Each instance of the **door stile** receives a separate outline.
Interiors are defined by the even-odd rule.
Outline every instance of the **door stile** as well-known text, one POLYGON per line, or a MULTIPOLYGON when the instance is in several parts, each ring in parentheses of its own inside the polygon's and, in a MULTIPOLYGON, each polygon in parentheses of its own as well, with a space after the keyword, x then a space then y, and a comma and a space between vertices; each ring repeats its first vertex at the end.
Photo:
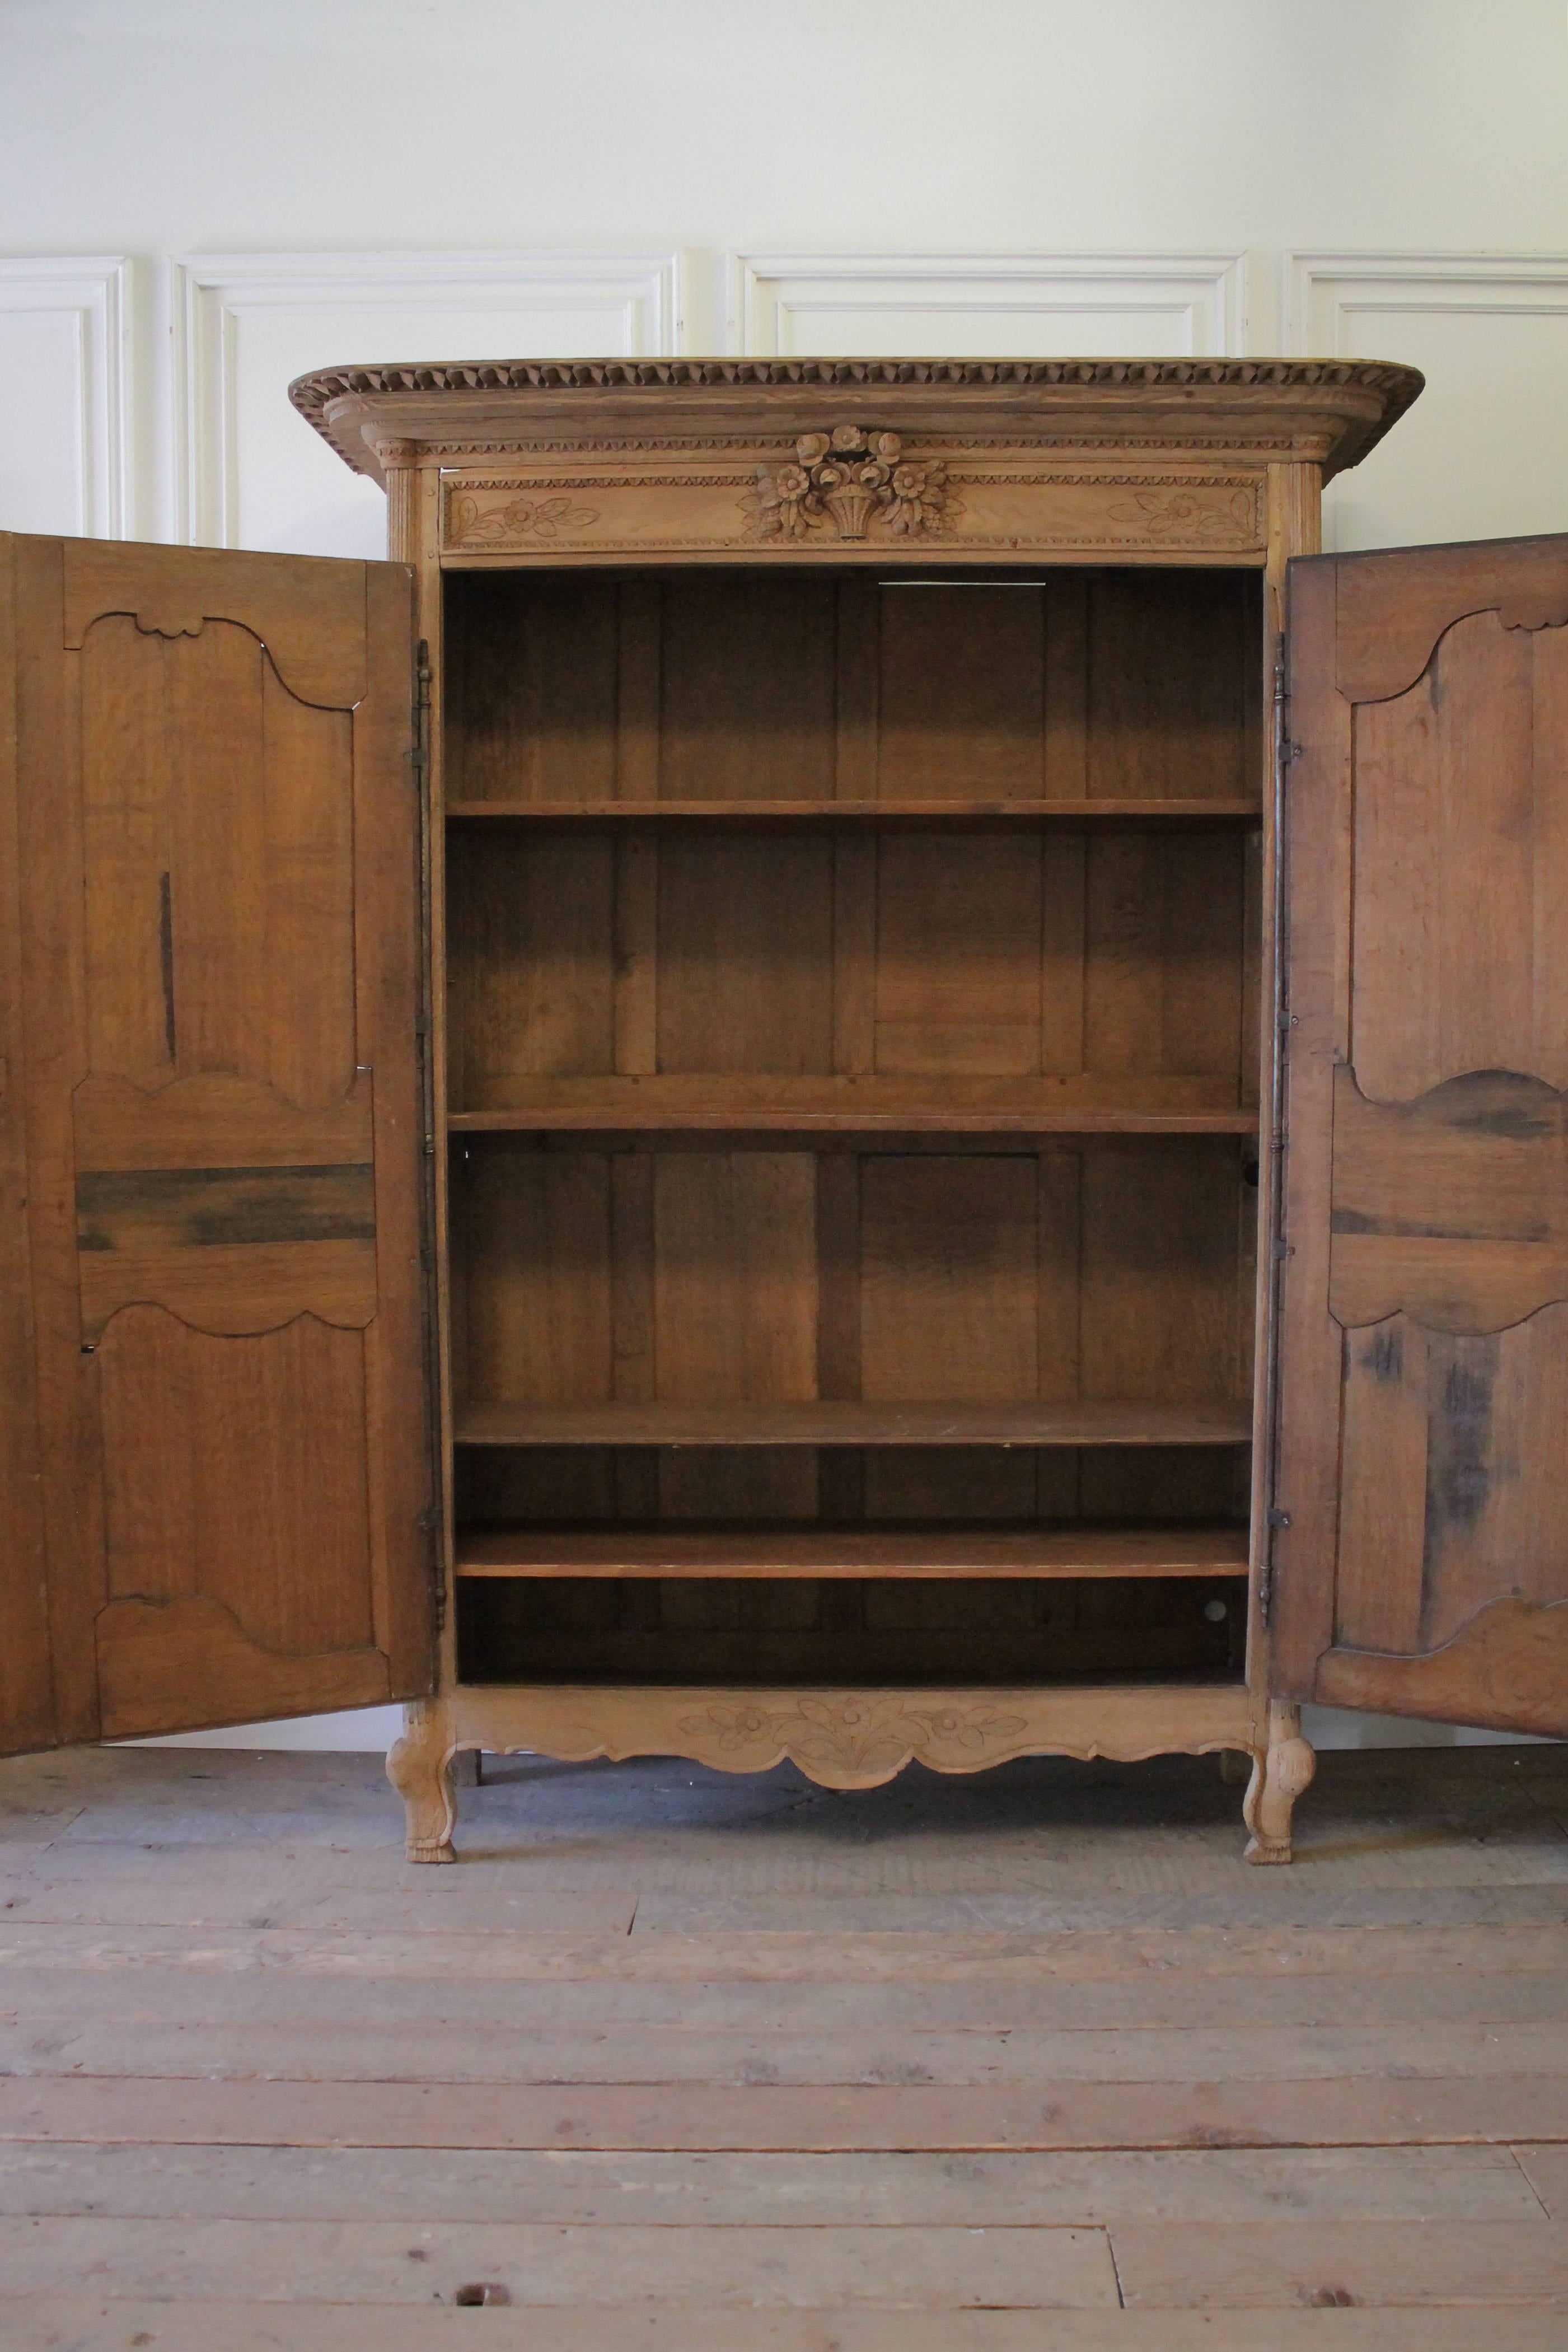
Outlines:
POLYGON ((78 1288, 73 1095, 86 1073, 84 847, 79 712, 66 675, 64 547, 57 540, 16 539, 19 841, 24 1028, 27 1043, 28 1206, 42 1513, 47 1564, 55 1742, 73 1743, 98 1738, 101 1720, 94 1627, 109 1594, 96 1343, 84 1343, 78 1288), (61 788, 48 797, 25 788, 29 778, 53 772, 61 788))
POLYGON ((366 567, 366 641, 371 689, 355 712, 353 793, 356 860, 361 878, 355 950, 356 1024, 360 1035, 375 1039, 374 1144, 377 1170, 413 1170, 413 1181, 378 1182, 376 1252, 382 1341, 369 1355, 374 1370, 367 1399, 371 1510, 375 1529, 376 1619, 393 1688, 429 1689, 434 1678, 433 1630, 425 1595, 416 1581, 392 1572, 399 1528, 429 1521, 434 1465, 431 1449, 402 1441, 403 1432, 429 1430, 432 1409, 424 1370, 426 1347, 428 1157, 420 1038, 415 1024, 399 1014, 407 1006, 421 1019, 428 996, 423 928, 407 919, 423 899, 422 782, 410 749, 410 708, 403 692, 412 626, 412 583, 401 571, 366 567))
POLYGON ((28 1131, 26 1093, 26 1027, 21 917, 17 755, 16 541, 0 541, 0 1540, 5 1568, 0 1579, 0 1726, 7 1728, 5 1745, 30 1748, 53 1744, 55 1718, 40 1454, 28 1192, 28 1131))
POLYGON ((1347 1056, 1348 1000, 1342 981, 1352 821, 1350 706, 1333 689, 1318 697, 1309 720, 1292 687, 1311 665, 1333 664, 1337 582, 1336 564, 1326 560, 1296 567, 1291 576, 1291 635, 1286 679, 1295 744, 1287 776, 1291 842, 1282 1195, 1286 1255, 1281 1263, 1278 1316, 1281 1339, 1278 1384, 1279 1444, 1271 1506, 1286 1523, 1274 1526, 1273 1639, 1275 1686, 1295 1696, 1310 1696, 1316 1658, 1333 1640, 1333 1563, 1338 1547, 1339 1333, 1328 1312, 1333 1071, 1347 1056))
POLYGON ((1297 556, 1315 552, 1321 542, 1322 470, 1317 465, 1275 463, 1268 468, 1268 545, 1261 652, 1263 708, 1275 723, 1265 730, 1260 783, 1263 804, 1262 922, 1260 960, 1259 1083, 1260 1186, 1252 1465, 1249 1680, 1260 1714, 1280 1685, 1275 1666, 1274 1536, 1269 1515, 1278 1501, 1278 1341, 1287 1124, 1288 1056, 1280 1022, 1284 1004, 1287 835, 1296 770, 1284 757, 1289 734, 1283 737, 1288 567, 1297 556))
POLYGON ((445 698, 444 582, 440 558, 441 460, 417 441, 388 439, 376 445, 388 494, 388 557, 414 571, 414 637, 423 649, 422 898, 425 936, 423 940, 430 1261, 427 1276, 430 1319, 434 1467, 432 1554, 435 1689, 448 1688, 455 1679, 455 1618, 450 1598, 455 1538, 452 1444, 453 1352, 450 1265, 450 1166, 446 1128, 448 1102, 444 780, 445 698))

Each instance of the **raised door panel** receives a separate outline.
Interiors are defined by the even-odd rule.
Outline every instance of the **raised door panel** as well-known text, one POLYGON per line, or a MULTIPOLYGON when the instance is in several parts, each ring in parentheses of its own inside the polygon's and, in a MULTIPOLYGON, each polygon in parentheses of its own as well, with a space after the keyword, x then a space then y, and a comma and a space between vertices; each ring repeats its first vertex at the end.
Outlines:
POLYGON ((144 1733, 382 1701, 428 1688, 431 1665, 431 1478, 422 1244, 418 812, 410 753, 411 603, 408 575, 393 567, 18 539, 6 552, 16 600, 18 1024, 29 1195, 26 1232, 51 1722, 7 1715, 10 1745, 144 1733))
POLYGON ((1288 1146, 1281 1337, 1277 1676, 1292 1696, 1527 1731, 1568 1733, 1568 538, 1311 560, 1291 567, 1291 732, 1301 748, 1290 771, 1288 1146))

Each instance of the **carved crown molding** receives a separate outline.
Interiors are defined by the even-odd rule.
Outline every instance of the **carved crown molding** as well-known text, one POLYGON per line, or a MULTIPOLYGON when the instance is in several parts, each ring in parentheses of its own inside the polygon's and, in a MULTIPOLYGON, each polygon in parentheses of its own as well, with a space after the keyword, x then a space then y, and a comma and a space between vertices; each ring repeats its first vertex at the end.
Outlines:
POLYGON ((526 448, 570 436, 685 435, 697 419, 782 444, 842 423, 825 404, 840 394, 860 394, 883 430, 920 431, 922 438, 992 423, 1002 438, 1019 432, 1076 441, 1104 420, 1105 436, 1166 446, 1300 446, 1333 474, 1359 460, 1419 393, 1424 379, 1414 368, 1374 361, 1256 359, 1015 360, 742 359, 511 361, 329 367, 300 377, 289 387, 292 404, 358 470, 380 477, 371 439, 402 437, 526 448))

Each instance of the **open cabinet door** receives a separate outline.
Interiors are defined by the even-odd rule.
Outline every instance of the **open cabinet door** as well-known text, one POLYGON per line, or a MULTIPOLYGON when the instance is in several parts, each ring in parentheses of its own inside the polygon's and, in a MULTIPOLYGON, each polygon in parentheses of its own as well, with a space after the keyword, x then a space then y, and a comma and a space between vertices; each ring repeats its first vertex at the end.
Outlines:
POLYGON ((412 579, 400 566, 13 537, 0 553, 0 1750, 369 1705, 431 1687, 433 1486, 423 1284, 420 804, 413 752, 412 579))
POLYGON ((1290 566, 1285 937, 1288 1034, 1274 1539, 1275 1687, 1281 1696, 1506 1729, 1568 1733, 1568 544, 1558 537, 1297 561, 1290 566))

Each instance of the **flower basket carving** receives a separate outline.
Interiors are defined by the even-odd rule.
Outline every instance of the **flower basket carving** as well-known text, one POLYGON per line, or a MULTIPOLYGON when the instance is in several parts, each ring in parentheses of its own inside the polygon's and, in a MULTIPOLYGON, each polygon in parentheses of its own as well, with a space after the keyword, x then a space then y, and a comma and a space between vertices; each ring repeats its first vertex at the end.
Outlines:
POLYGON ((755 538, 797 541, 831 530, 842 541, 864 541, 874 528, 895 536, 933 535, 951 529, 961 509, 947 484, 945 462, 905 457, 900 436, 844 424, 830 433, 813 432, 798 437, 794 461, 758 466, 757 491, 746 501, 755 538))

